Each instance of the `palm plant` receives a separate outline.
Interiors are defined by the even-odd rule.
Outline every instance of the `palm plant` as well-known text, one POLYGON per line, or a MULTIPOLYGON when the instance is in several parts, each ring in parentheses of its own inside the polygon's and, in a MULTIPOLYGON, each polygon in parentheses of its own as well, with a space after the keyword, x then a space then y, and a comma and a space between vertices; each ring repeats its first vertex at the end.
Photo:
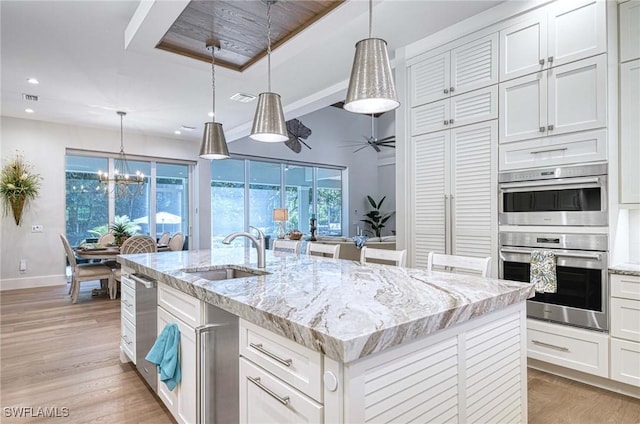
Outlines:
POLYGON ((389 219, 392 216, 393 212, 382 214, 380 210, 383 203, 386 198, 386 195, 377 203, 372 197, 368 195, 367 198, 368 201, 373 208, 373 210, 366 213, 365 216, 369 219, 362 219, 361 221, 369 224, 376 237, 381 237, 381 231, 385 226, 385 224, 389 219))

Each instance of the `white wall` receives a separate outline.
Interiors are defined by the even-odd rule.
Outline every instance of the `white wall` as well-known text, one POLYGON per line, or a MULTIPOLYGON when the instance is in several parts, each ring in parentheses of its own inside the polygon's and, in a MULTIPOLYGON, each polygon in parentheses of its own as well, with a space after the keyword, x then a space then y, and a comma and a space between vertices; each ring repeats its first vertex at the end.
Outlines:
MULTIPOLYGON (((396 200, 396 180, 395 176, 396 172, 395 161, 395 149, 383 147, 381 152, 378 155, 378 187, 376 200, 380 200, 384 196, 386 196, 382 209, 383 212, 395 212, 385 225, 382 231, 382 236, 392 235, 396 229, 396 218, 395 211, 397 211, 396 200)), ((388 136, 395 135, 395 112, 387 112, 376 119, 377 123, 377 138, 381 139, 388 136)))

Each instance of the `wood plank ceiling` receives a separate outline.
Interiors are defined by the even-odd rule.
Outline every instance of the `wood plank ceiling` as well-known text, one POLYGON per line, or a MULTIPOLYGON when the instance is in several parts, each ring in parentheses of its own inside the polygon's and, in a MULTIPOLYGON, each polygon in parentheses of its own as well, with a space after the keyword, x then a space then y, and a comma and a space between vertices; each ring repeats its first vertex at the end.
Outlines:
MULTIPOLYGON (((231 69, 241 72, 266 55, 266 36, 267 30, 266 5, 265 1, 249 0, 234 0, 204 1, 192 0, 172 25, 156 47, 168 51, 210 63, 211 55, 206 46, 206 39, 214 38, 219 41, 221 48, 216 54, 216 64, 231 69), (215 32, 212 38, 212 26, 215 32)), ((271 6, 272 25, 271 30, 272 46, 273 50, 341 4, 345 0, 281 0, 271 6)))

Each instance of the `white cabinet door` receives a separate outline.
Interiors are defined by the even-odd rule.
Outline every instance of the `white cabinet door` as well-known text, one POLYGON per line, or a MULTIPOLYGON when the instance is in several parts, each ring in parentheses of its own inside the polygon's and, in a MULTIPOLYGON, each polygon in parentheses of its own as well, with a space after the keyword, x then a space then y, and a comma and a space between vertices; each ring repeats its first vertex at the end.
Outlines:
POLYGON ((434 101, 449 97, 450 82, 450 51, 427 59, 412 66, 410 79, 411 83, 411 106, 413 107, 434 101))
POLYGON ((544 71, 533 74, 499 84, 500 130, 499 141, 502 143, 539 137, 546 134, 547 96, 547 79, 544 71))
POLYGON ((469 92, 464 94, 451 97, 450 101, 449 124, 450 127, 457 127, 483 121, 495 119, 498 117, 498 85, 492 86, 469 92))
POLYGON ((487 36, 461 46, 451 51, 451 86, 449 91, 451 95, 460 94, 498 83, 498 62, 497 58, 498 46, 498 34, 494 33, 487 36))
POLYGON ((549 135, 553 135, 583 130, 605 127, 606 123, 606 54, 554 68, 547 71, 548 85, 548 106, 547 129, 549 135))
POLYGON ((611 336, 636 342, 640 342, 640 301, 627 299, 611 298, 611 336))
POLYGON ((620 165, 620 203, 640 203, 640 86, 640 60, 635 60, 620 65, 620 165))
POLYGON ((240 424, 274 423, 283 424, 314 423, 323 423, 323 407, 246 359, 240 357, 240 424))
POLYGON ((613 380, 620 381, 624 383, 640 387, 640 343, 637 343, 611 338, 611 377, 613 380))
POLYGON ((497 229, 493 226, 492 211, 493 204, 492 199, 494 193, 497 189, 495 178, 497 171, 494 157, 497 144, 497 124, 496 120, 467 126, 451 130, 451 151, 453 168, 451 185, 452 223, 452 254, 479 257, 487 257, 492 256, 493 234, 497 234, 497 229))
POLYGON ((427 104, 411 109, 411 120, 412 130, 411 132, 413 136, 423 134, 448 128, 449 124, 450 110, 450 100, 449 98, 427 104))
POLYGON ((632 0, 619 5, 620 59, 621 63, 631 60, 640 58, 640 0, 632 0))
POLYGON ((500 43, 500 82, 505 81, 533 73, 544 69, 546 62, 547 55, 546 28, 546 16, 541 13, 536 13, 531 19, 512 26, 499 32, 500 43))
POLYGON ((450 131, 440 131, 430 134, 412 138, 413 176, 413 229, 413 258, 415 266, 426 266, 428 252, 433 251, 440 253, 445 253, 447 215, 448 209, 445 189, 448 185, 448 167, 445 149, 449 145, 450 131))
POLYGON ((547 61, 549 66, 557 66, 588 57, 597 55, 606 51, 606 2, 602 0, 576 0, 568 1, 556 1, 549 7, 548 18, 548 31, 547 44, 548 56, 547 61))
POLYGON ((180 333, 180 353, 181 379, 180 383, 170 392, 163 382, 158 381, 158 395, 162 400, 170 411, 177 422, 186 424, 196 422, 196 365, 195 330, 159 306, 157 316, 157 329, 159 334, 165 326, 170 323, 177 323, 180 333))

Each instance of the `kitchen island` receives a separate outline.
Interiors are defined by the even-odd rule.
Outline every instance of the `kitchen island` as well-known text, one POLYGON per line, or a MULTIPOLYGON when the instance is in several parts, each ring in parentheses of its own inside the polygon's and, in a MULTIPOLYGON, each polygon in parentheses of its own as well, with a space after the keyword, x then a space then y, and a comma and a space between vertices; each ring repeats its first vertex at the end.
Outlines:
POLYGON ((534 294, 531 284, 355 262, 267 252, 266 269, 257 271, 255 249, 215 249, 121 256, 119 260, 127 271, 145 275, 159 282, 159 287, 178 291, 240 317, 240 417, 242 422, 252 422, 254 416, 296 422, 303 418, 318 422, 406 422, 414 419, 420 421, 526 421, 526 339, 525 300, 534 294), (230 267, 246 272, 263 274, 250 277, 211 281, 197 273, 230 267), (280 363, 259 357, 270 341, 275 351, 284 352, 303 363, 296 372, 288 357, 280 363), (273 400, 282 410, 275 411, 273 405, 262 404, 273 400))

